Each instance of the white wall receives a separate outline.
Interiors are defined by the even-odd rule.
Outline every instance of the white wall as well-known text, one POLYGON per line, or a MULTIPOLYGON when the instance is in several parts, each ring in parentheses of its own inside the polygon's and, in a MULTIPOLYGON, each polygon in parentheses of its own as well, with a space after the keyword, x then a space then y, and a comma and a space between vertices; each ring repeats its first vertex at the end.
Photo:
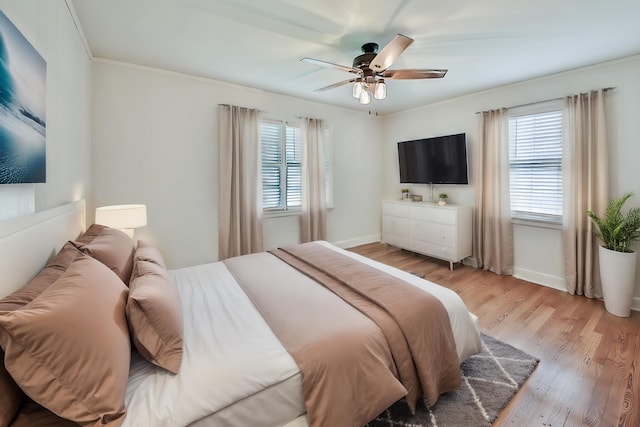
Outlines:
MULTIPOLYGON (((368 114, 243 87, 185 75, 125 64, 96 60, 93 64, 92 147, 93 188, 95 196, 89 203, 91 213, 96 206, 126 203, 146 203, 148 208, 148 226, 136 231, 136 237, 147 240, 159 247, 171 268, 215 261, 218 257, 218 147, 217 104, 230 104, 256 108, 272 116, 287 118, 305 116, 326 119, 330 127, 333 146, 335 208, 330 211, 328 219, 328 240, 346 245, 380 239, 381 174, 381 120, 368 114)), ((270 248, 298 242, 298 216, 265 219, 265 247, 270 248)))
MULTIPOLYGON (((640 71, 640 57, 636 56, 481 92, 385 117, 383 132, 383 197, 391 199, 398 198, 400 189, 396 145, 398 141, 462 132, 467 134, 469 157, 470 184, 466 186, 440 186, 447 192, 451 203, 474 205, 474 164, 478 141, 478 117, 476 112, 503 107, 508 107, 551 99, 608 86, 617 88, 611 93, 612 121, 612 144, 610 156, 611 178, 611 196, 618 196, 627 191, 636 193, 629 206, 640 206, 640 169, 637 164, 640 157, 640 71)), ((562 248, 559 230, 537 229, 517 225, 514 230, 515 260, 516 273, 525 279, 556 287, 564 287, 562 259, 562 248)), ((412 191, 424 195, 428 195, 427 186, 413 186, 412 191)), ((640 284, 636 283, 635 307, 640 309, 640 284)), ((640 283, 640 263, 637 278, 640 283)))
POLYGON ((91 60, 86 51, 64 0, 39 1, 35 0, 0 0, 0 8, 29 41, 45 60, 47 64, 46 99, 46 160, 47 174, 46 183, 26 185, 25 191, 35 191, 35 209, 38 211, 65 203, 89 197, 91 185, 90 155, 91 119, 90 113, 91 101, 91 60))

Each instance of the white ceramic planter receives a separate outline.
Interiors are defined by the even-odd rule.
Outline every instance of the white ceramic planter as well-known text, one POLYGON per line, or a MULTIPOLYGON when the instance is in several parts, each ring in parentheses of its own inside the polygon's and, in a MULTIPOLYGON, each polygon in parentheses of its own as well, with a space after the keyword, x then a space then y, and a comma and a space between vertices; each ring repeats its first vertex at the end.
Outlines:
POLYGON ((607 311, 617 316, 624 317, 629 317, 631 309, 632 301, 635 285, 635 278, 637 257, 635 252, 627 253, 613 251, 600 246, 599 251, 599 259, 600 275, 604 300, 607 311))

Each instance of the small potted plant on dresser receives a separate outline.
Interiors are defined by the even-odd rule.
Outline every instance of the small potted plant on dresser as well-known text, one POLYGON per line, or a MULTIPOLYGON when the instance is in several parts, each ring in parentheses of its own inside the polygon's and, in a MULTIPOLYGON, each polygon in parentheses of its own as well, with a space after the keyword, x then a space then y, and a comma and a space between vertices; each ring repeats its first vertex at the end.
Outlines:
POLYGON ((596 235, 603 243, 599 249, 599 263, 603 297, 607 311, 621 317, 628 317, 630 313, 635 285, 636 267, 637 258, 635 253, 631 248, 632 244, 640 238, 640 208, 631 208, 625 216, 621 211, 624 204, 633 194, 627 193, 621 197, 610 201, 602 218, 590 210, 586 212, 597 227, 596 235))
POLYGON ((448 195, 445 193, 440 193, 438 197, 439 197, 439 199, 438 204, 441 206, 445 206, 447 202, 448 195))

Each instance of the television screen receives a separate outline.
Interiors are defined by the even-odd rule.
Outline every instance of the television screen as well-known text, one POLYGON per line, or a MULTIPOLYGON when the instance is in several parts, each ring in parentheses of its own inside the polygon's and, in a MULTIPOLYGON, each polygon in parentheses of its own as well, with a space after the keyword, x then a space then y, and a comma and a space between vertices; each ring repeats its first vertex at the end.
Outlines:
POLYGON ((400 178, 400 183, 433 184, 468 184, 466 145, 466 138, 465 133, 409 141, 399 142, 398 147, 400 178))

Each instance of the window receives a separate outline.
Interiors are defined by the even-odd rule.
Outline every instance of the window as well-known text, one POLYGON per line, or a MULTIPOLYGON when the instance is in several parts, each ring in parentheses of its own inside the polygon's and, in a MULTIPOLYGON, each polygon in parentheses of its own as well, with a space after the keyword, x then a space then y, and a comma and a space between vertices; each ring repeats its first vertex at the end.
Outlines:
POLYGON ((261 120, 260 125, 262 172, 263 210, 286 210, 299 208, 301 204, 301 130, 299 125, 291 124, 282 121, 270 120, 261 120))
MULTIPOLYGON (((301 140, 302 136, 300 124, 280 120, 262 119, 260 123, 262 174, 263 209, 267 211, 278 211, 299 210, 302 202, 302 149, 301 140)), ((329 130, 325 128, 323 137, 325 161, 325 188, 326 204, 327 208, 333 208, 333 195, 332 188, 333 182, 331 145, 329 141, 329 130)))
POLYGON ((509 125, 509 150, 511 214, 513 218, 526 219, 560 223, 562 218, 563 202, 562 185, 562 109, 558 104, 547 106, 546 111, 518 115, 514 112, 510 112, 509 125))

